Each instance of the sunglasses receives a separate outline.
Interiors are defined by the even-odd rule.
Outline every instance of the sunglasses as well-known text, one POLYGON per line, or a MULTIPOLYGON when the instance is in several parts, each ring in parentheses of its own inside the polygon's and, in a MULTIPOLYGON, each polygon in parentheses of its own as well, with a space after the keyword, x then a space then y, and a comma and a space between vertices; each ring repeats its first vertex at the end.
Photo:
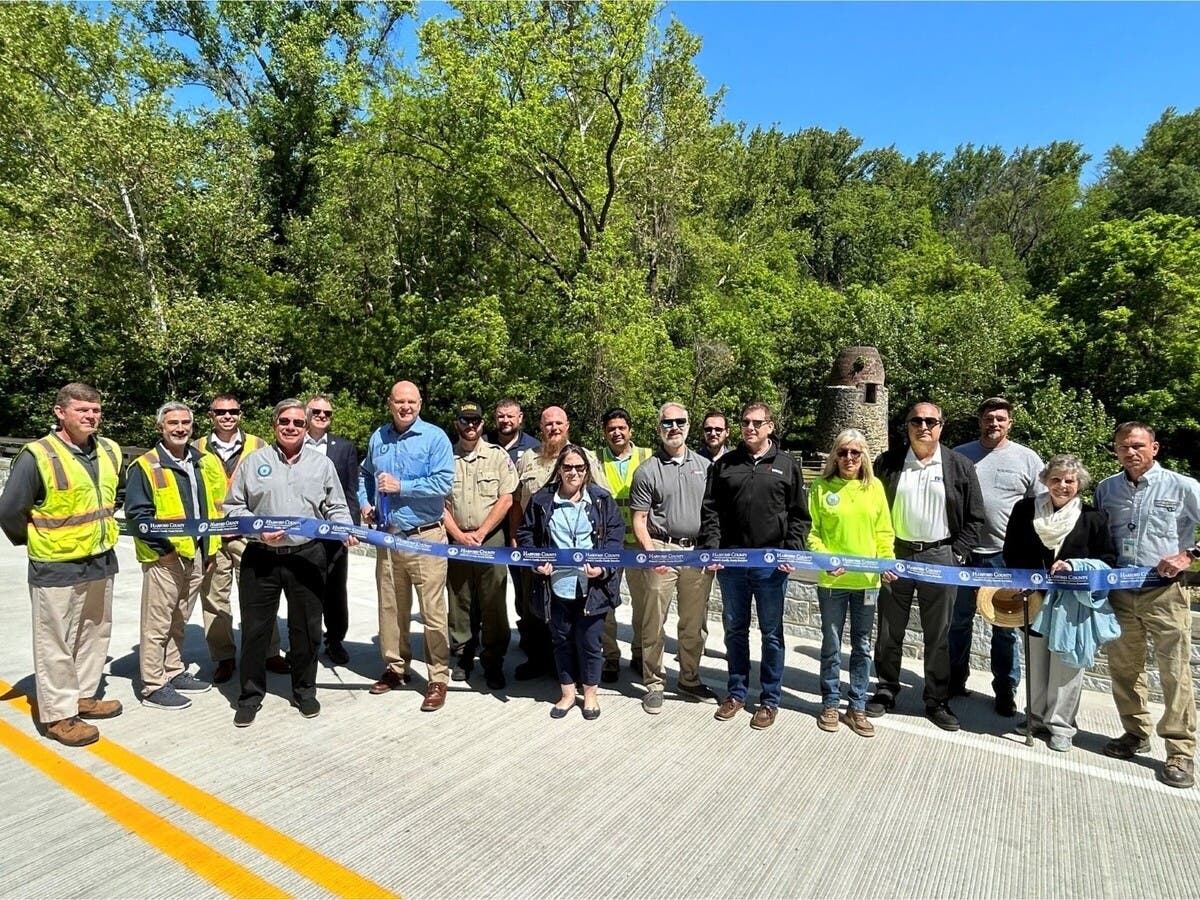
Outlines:
POLYGON ((937 427, 941 424, 940 419, 933 417, 924 417, 914 416, 908 420, 908 424, 915 427, 924 427, 931 430, 937 427))
POLYGON ((333 414, 333 410, 311 409, 309 411, 309 416, 313 418, 331 418, 333 414))
POLYGON ((704 427, 703 430, 706 433, 723 433, 726 429, 722 427, 704 427))
POLYGON ((756 430, 761 428, 765 425, 770 423, 770 420, 766 419, 761 419, 743 418, 740 422, 742 428, 752 428, 756 430))
POLYGON ((231 416, 240 416, 242 412, 240 408, 225 408, 223 409, 211 409, 210 411, 212 415, 216 417, 231 416))
POLYGON ((482 418, 476 417, 458 417, 457 422, 467 427, 476 427, 482 424, 482 418))
POLYGON ((663 418, 660 422, 661 427, 665 429, 676 428, 682 428, 686 426, 688 422, 687 418, 663 418))
POLYGON ((840 458, 847 458, 858 459, 863 455, 863 451, 851 448, 841 448, 836 451, 836 456, 840 458))
POLYGON ((306 426, 306 419, 302 418, 279 418, 276 422, 277 425, 285 427, 293 426, 302 428, 306 426))
POLYGON ((587 464, 564 464, 560 466, 562 472, 577 473, 584 473, 587 469, 587 464))

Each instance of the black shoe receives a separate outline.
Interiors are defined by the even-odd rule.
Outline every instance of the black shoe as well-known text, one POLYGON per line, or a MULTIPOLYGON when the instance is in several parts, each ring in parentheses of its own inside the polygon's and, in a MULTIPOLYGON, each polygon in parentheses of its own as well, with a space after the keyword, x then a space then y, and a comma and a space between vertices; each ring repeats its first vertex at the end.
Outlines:
POLYGON ((321 707, 319 701, 314 697, 312 698, 307 698, 296 701, 294 705, 298 708, 302 716, 306 718, 314 718, 319 715, 321 707))
POLYGON ((527 681, 536 679, 542 677, 545 673, 545 668, 531 661, 527 661, 517 665, 514 671, 514 677, 519 681, 527 681))
POLYGON ((1118 759, 1129 760, 1138 754, 1149 752, 1150 748, 1150 742, 1148 738, 1126 733, 1121 736, 1107 742, 1103 748, 1103 753, 1107 756, 1118 759))
POLYGON ((472 671, 472 667, 463 665, 460 663, 454 666, 451 673, 451 680, 455 682, 466 682, 470 676, 472 671))
POLYGON ((236 727, 242 728, 247 727, 253 723, 257 713, 261 707, 257 706, 253 707, 238 707, 235 712, 234 723, 236 727))
POLYGON ((485 671, 485 678, 488 689, 493 690, 503 690, 508 685, 504 674, 502 670, 485 671))
POLYGON ((326 653, 332 663, 342 666, 346 665, 349 661, 349 656, 341 641, 331 640, 326 640, 326 653))
POLYGON ((630 669, 639 675, 641 675, 643 671, 643 661, 641 655, 632 655, 630 662, 630 669))
POLYGON ((720 698, 708 685, 701 683, 699 685, 693 686, 681 684, 677 684, 677 694, 684 699, 693 702, 704 702, 715 701, 719 702, 720 698))
POLYGON ((619 678, 619 660, 605 660, 602 667, 601 680, 604 683, 609 684, 617 682, 619 678))
POLYGON ((948 694, 951 697, 971 697, 972 691, 968 689, 965 682, 956 682, 949 685, 948 694))
POLYGON ((1011 717, 1015 715, 1016 710, 1014 697, 1012 693, 1002 693, 995 697, 995 711, 1000 715, 1006 717, 1011 717))
POLYGON ((883 691, 877 691, 865 705, 865 712, 868 717, 877 718, 883 716, 894 708, 895 700, 891 694, 883 691))
POLYGON ((925 712, 927 718, 936 725, 943 730, 952 732, 960 730, 960 723, 947 704, 944 703, 932 706, 927 706, 925 712))

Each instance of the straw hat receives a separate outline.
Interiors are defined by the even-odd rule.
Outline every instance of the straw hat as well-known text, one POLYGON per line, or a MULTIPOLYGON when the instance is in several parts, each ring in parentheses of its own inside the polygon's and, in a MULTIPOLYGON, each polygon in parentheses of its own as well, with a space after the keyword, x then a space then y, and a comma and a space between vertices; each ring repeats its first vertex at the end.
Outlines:
POLYGON ((994 626, 1011 628, 1024 626, 1025 620, 1023 608, 1027 600, 1029 605, 1028 621, 1033 622, 1043 602, 1043 593, 1036 591, 1022 591, 1010 588, 981 587, 977 595, 977 608, 980 615, 994 626))

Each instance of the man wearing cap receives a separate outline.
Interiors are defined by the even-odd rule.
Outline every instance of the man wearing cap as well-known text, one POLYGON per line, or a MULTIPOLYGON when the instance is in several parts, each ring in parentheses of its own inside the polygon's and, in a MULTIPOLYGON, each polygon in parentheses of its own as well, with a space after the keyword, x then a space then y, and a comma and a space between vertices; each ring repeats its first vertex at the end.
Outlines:
MULTIPOLYGON (((894 525, 896 559, 948 566, 964 566, 985 524, 985 508, 973 464, 963 455, 939 443, 943 425, 942 410, 930 402, 916 403, 906 414, 908 443, 880 454, 874 469, 885 486, 894 525)), ((882 585, 879 600, 879 621, 875 660, 877 691, 865 707, 867 716, 878 717, 890 711, 900 690, 902 647, 914 597, 918 604, 924 639, 924 703, 926 716, 942 730, 957 731, 961 725, 949 706, 950 660, 948 646, 948 629, 956 590, 953 585, 930 584, 903 577, 882 585)))
MULTIPOLYGON (((957 446, 956 450, 973 462, 984 502, 985 521, 976 546, 972 548, 967 564, 972 567, 999 569, 1005 566, 1002 550, 1009 517, 1014 505, 1021 499, 1034 496, 1044 490, 1039 478, 1044 463, 1035 451, 1008 439, 1012 424, 1012 404, 1003 397, 992 397, 982 402, 978 410, 979 439, 957 446)), ((972 632, 976 609, 977 588, 961 587, 957 591, 948 638, 950 661, 950 696, 968 695, 966 685, 969 674, 972 632)), ((1015 693, 1020 677, 1020 657, 1015 629, 994 626, 991 639, 991 665, 996 712, 1011 717, 1015 712, 1015 693)))
MULTIPOLYGON (((392 387, 388 400, 393 420, 372 433, 360 471, 358 499, 363 520, 389 533, 424 542, 446 544, 447 538, 443 521, 446 498, 451 494, 455 472, 452 446, 444 431, 421 418, 422 397, 415 383, 401 380, 392 387)), ((434 712, 444 705, 449 674, 449 644, 445 590, 447 565, 445 557, 378 548, 376 559, 376 575, 379 606, 380 650, 387 668, 369 691, 373 694, 388 693, 410 680, 412 655, 409 633, 413 594, 415 590, 424 627, 424 646, 429 680, 420 710, 434 712)))
MULTIPOLYGON (((211 658, 216 664, 212 679, 215 684, 228 683, 236 668, 237 645, 234 638, 231 599, 233 585, 238 581, 242 556, 247 545, 247 537, 239 535, 223 536, 211 568, 206 572, 201 589, 201 599, 205 637, 211 658)), ((195 446, 202 453, 212 453, 220 460, 229 486, 244 457, 266 445, 261 438, 241 430, 242 410, 236 395, 227 393, 215 396, 208 408, 213 430, 196 441, 195 446)), ((279 635, 277 628, 268 645, 267 671, 282 674, 289 672, 288 662, 280 653, 279 635)))
MULTIPOLYGON (((613 407, 603 414, 601 422, 607 444, 598 454, 608 487, 620 509, 625 526, 625 550, 637 549, 638 541, 633 531, 629 498, 633 477, 640 464, 651 457, 652 449, 635 445, 632 440, 630 413, 620 407, 613 407)), ((631 669, 640 675, 643 668, 641 644, 642 619, 645 613, 646 583, 647 568, 631 567, 625 570, 625 577, 631 600, 632 617, 631 669)), ((604 683, 616 682, 619 674, 620 658, 615 611, 610 609, 607 615, 602 640, 604 659, 601 678, 604 683)))
MULTIPOLYGON (((681 404, 667 403, 659 411, 660 450, 636 469, 630 491, 631 523, 641 550, 692 550, 696 545, 709 462, 686 446, 689 424, 687 411, 681 404)), ((677 629, 680 667, 677 689, 683 698, 696 701, 717 700, 717 694, 700 680, 700 666, 707 634, 707 609, 714 573, 703 568, 659 566, 646 570, 646 600, 641 624, 643 677, 646 688, 642 706, 647 713, 658 714, 663 708, 665 624, 673 595, 679 612, 677 629)))
MULTIPOLYGON (((334 409, 329 397, 318 394, 310 397, 305 405, 309 428, 304 443, 325 456, 333 463, 347 500, 354 524, 358 525, 362 518, 356 501, 359 464, 358 452, 353 441, 331 432, 334 409)), ((344 642, 348 629, 348 582, 349 554, 342 542, 323 542, 329 557, 330 570, 326 582, 322 605, 325 628, 325 646, 328 657, 336 665, 345 665, 350 660, 344 642)))
MULTIPOLYGON (((453 449, 455 471, 452 492, 446 500, 444 523, 452 544, 467 547, 483 547, 501 550, 506 546, 504 527, 517 483, 515 466, 506 450, 482 440, 483 410, 476 402, 460 405, 454 425, 459 437, 453 449)), ((459 646, 459 658, 450 676, 457 681, 469 680, 476 653, 482 647, 480 658, 488 687, 497 691, 507 686, 502 667, 510 636, 507 612, 505 566, 458 560, 452 556, 447 565, 450 647, 459 646)))
POLYGON ((512 398, 505 398, 498 402, 494 409, 495 431, 487 439, 507 452, 515 466, 525 450, 537 450, 540 446, 540 441, 523 431, 524 413, 518 401, 512 398))
POLYGON ((1104 745, 1105 754, 1118 759, 1130 759, 1149 750, 1150 716, 1147 704, 1145 662, 1148 644, 1153 650, 1164 696, 1164 711, 1156 730, 1165 741, 1167 757, 1159 777, 1168 786, 1187 788, 1194 784, 1196 713, 1191 670, 1191 612, 1177 577, 1190 567, 1200 519, 1200 484, 1194 479, 1164 468, 1155 461, 1159 448, 1153 428, 1141 422, 1125 422, 1116 428, 1114 440, 1117 457, 1123 471, 1101 481, 1095 492, 1095 505, 1108 515, 1120 567, 1148 566, 1169 582, 1166 586, 1110 591, 1109 601, 1121 627, 1121 635, 1106 647, 1114 698, 1125 733, 1104 745))
MULTIPOLYGON (((516 467, 518 487, 508 514, 509 546, 515 548, 517 543, 516 535, 526 508, 532 497, 549 480, 560 453, 569 440, 570 423, 564 408, 551 406, 543 410, 540 419, 540 447, 522 452, 516 467)), ((515 594, 520 647, 528 659, 516 667, 514 674, 518 680, 530 680, 554 672, 553 654, 548 626, 531 607, 532 578, 528 567, 521 567, 519 584, 515 594)), ((585 449, 592 481, 607 490, 608 486, 601 466, 594 453, 585 449)))
POLYGON ((710 411, 704 418, 702 423, 701 444, 697 454, 710 462, 714 462, 727 452, 727 442, 729 435, 727 419, 723 413, 716 411, 710 411))
POLYGON ((99 740, 99 730, 84 719, 104 719, 122 714, 121 702, 97 697, 111 636, 113 580, 119 568, 115 552, 118 536, 115 509, 121 473, 121 447, 96 433, 101 420, 101 397, 92 386, 71 382, 58 391, 52 408, 59 425, 55 431, 24 446, 14 460, 0 500, 0 526, 14 546, 27 546, 29 592, 32 606, 34 675, 38 718, 46 737, 68 746, 82 746, 99 740))

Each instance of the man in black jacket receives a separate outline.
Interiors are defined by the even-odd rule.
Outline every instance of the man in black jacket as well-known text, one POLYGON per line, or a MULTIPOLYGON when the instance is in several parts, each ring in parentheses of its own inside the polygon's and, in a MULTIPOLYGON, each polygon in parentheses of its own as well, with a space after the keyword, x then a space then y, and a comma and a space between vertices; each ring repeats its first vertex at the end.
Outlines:
MULTIPOLYGON (((704 549, 727 548, 774 548, 803 550, 811 525, 800 465, 769 439, 773 431, 772 413, 767 404, 756 402, 744 407, 741 418, 742 443, 710 465, 701 513, 701 525, 697 546, 704 549)), ((732 719, 745 705, 750 674, 748 633, 752 598, 755 603, 762 638, 761 687, 760 701, 750 723, 756 729, 765 729, 774 723, 780 699, 784 664, 783 615, 787 577, 794 567, 788 564, 748 568, 725 568, 714 564, 722 596, 729 694, 714 715, 720 721, 732 719)))
MULTIPOLYGON (((973 464, 963 455, 940 443, 943 423, 941 408, 925 401, 912 406, 906 417, 908 444, 880 454, 874 469, 886 488, 896 536, 895 558, 937 565, 963 566, 977 542, 986 517, 982 495, 973 464)), ((877 691, 865 708, 868 716, 879 717, 892 709, 900 689, 902 646, 914 596, 917 600, 924 637, 924 697, 926 716, 943 730, 956 731, 961 726, 948 705, 950 666, 947 634, 956 590, 955 585, 929 584, 902 577, 881 587, 879 602, 879 628, 875 656, 877 691)))
MULTIPOLYGON (((313 395, 307 402, 308 433, 304 441, 324 454, 334 465, 355 525, 360 524, 360 512, 357 500, 357 489, 359 470, 359 459, 356 447, 351 440, 331 433, 333 409, 330 399, 323 395, 313 395)), ((345 545, 335 541, 325 541, 321 544, 329 555, 329 567, 323 599, 326 654, 335 665, 345 665, 350 659, 343 643, 348 629, 348 553, 345 545)))

